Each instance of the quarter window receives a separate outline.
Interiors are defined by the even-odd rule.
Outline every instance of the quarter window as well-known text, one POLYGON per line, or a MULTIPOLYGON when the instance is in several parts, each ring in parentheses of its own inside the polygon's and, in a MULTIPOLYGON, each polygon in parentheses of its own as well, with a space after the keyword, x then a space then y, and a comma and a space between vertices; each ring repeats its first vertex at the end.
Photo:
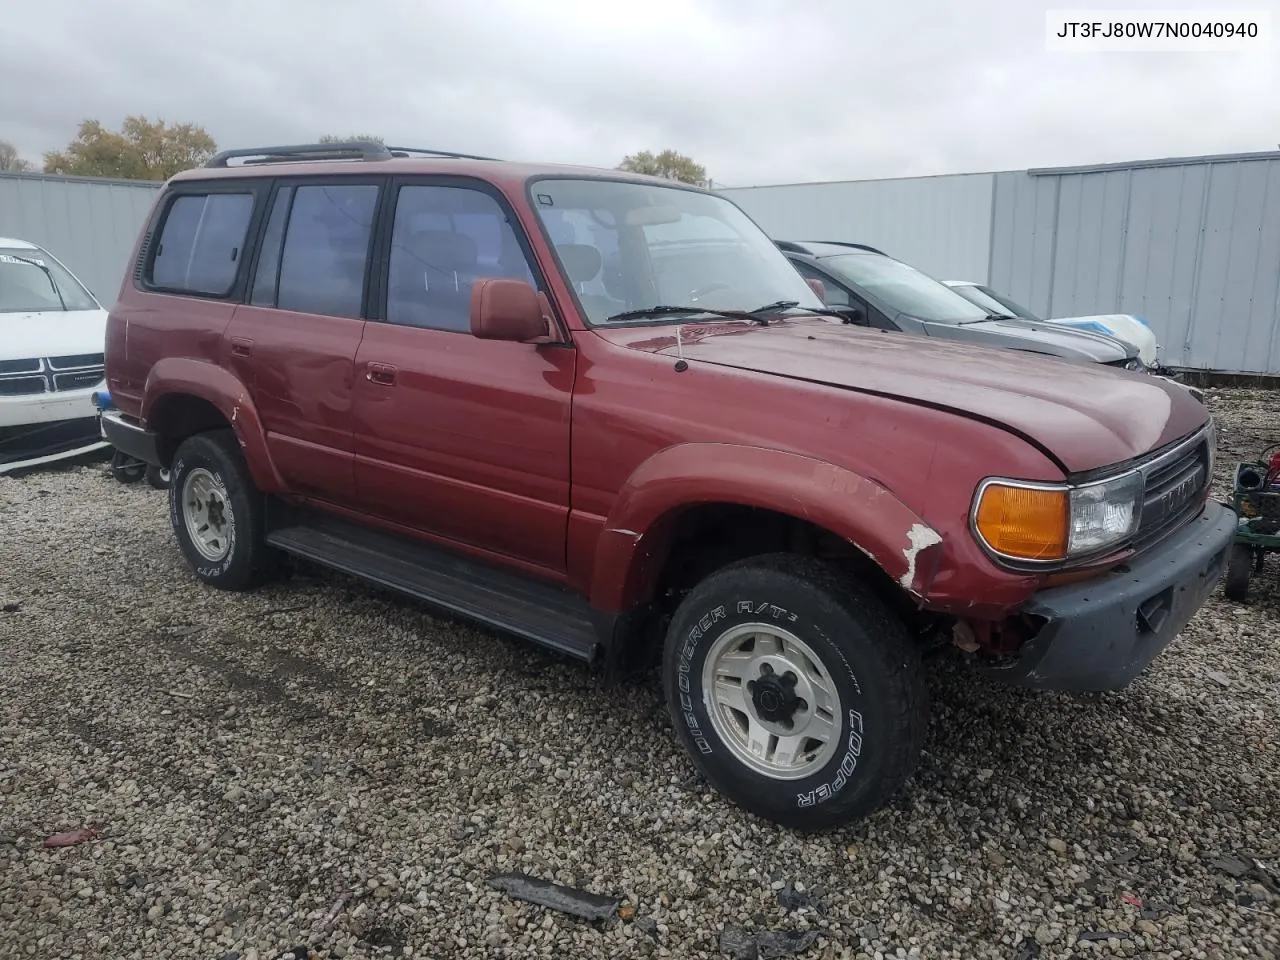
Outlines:
POLYGON ((170 205, 163 224, 151 269, 150 282, 157 287, 196 294, 226 296, 234 284, 253 207, 253 196, 249 193, 209 193, 178 196, 170 205))
MULTIPOLYGON (((297 186, 294 195, 281 255, 276 303, 278 309, 341 317, 359 318, 361 311, 372 224, 379 190, 377 184, 297 186)), ((255 296, 259 290, 255 279, 255 296)))

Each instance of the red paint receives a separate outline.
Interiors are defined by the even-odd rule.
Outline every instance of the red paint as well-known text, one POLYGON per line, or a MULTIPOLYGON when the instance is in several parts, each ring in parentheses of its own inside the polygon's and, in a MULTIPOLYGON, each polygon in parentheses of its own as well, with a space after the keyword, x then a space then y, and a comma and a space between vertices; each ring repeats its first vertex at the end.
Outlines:
MULTIPOLYGON (((905 591, 931 609, 977 619, 999 619, 1028 597, 1045 578, 998 569, 978 547, 967 527, 973 490, 989 474, 1050 481, 1138 456, 1202 425, 1208 414, 1187 392, 1154 378, 1008 352, 872 331, 818 317, 761 326, 734 322, 683 326, 678 347, 672 325, 593 330, 585 324, 525 196, 527 178, 575 170, 482 162, 399 159, 377 163, 374 174, 443 174, 484 179, 506 196, 548 283, 539 301, 554 322, 548 342, 519 342, 145 293, 126 278, 107 330, 107 374, 114 399, 125 413, 147 419, 177 396, 205 398, 233 424, 260 487, 566 583, 606 611, 623 611, 646 597, 664 559, 669 535, 682 512, 710 502, 766 507, 818 524, 855 544, 897 581, 908 572, 912 528, 936 532, 943 544, 919 550, 905 591)), ((175 180, 351 172, 350 164, 311 164, 188 172, 175 180)), ((487 329, 508 329, 529 306, 508 290, 500 300, 511 316, 487 329)))

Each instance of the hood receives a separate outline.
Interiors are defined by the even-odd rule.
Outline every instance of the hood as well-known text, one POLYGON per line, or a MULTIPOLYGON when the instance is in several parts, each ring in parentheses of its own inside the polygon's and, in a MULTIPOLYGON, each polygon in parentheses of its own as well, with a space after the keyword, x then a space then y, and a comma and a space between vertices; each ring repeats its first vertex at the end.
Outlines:
POLYGON ((1058 318, 1051 318, 1049 322, 1080 330, 1093 331, 1111 336, 1133 345, 1142 361, 1149 366, 1157 361, 1158 345, 1155 334, 1143 319, 1133 315, 1113 314, 1058 318))
POLYGON ((100 354, 104 353, 105 331, 108 314, 106 310, 0 313, 0 361, 86 354, 100 354))
POLYGON ((1087 363, 1069 363, 1032 354, 872 330, 817 317, 778 321, 767 327, 743 323, 683 324, 678 349, 675 325, 595 330, 601 337, 621 346, 685 360, 784 376, 896 398, 997 423, 1032 440, 1070 472, 1088 471, 1134 458, 1193 432, 1209 420, 1207 410, 1187 391, 1155 377, 1087 363))
POLYGON ((1008 320, 1000 319, 961 324, 924 323, 925 328, 930 336, 1042 353, 1065 359, 1107 364, 1125 361, 1137 355, 1137 349, 1109 335, 1089 330, 1025 320, 1008 320))

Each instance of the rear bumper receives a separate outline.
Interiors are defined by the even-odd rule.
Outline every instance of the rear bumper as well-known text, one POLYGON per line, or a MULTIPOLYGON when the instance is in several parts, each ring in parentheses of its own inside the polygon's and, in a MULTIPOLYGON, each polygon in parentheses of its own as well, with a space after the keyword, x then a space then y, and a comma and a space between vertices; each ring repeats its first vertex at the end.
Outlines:
POLYGON ((1098 691, 1122 689, 1138 676, 1178 635, 1212 592, 1223 573, 1237 524, 1236 513, 1220 503, 1209 502, 1200 516, 1141 557, 1096 580, 1040 591, 1023 607, 1022 612, 1043 620, 1043 626, 1011 662, 987 669, 995 677, 1013 685, 1045 690, 1098 691))
POLYGON ((106 410, 100 417, 101 436, 113 447, 128 456, 154 466, 162 466, 156 435, 117 410, 106 410))

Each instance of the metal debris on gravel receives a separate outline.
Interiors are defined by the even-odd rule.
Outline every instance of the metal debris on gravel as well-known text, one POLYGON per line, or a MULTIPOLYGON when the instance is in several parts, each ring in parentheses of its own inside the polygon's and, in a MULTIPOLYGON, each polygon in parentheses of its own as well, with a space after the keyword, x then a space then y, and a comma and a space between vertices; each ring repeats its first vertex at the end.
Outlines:
MULTIPOLYGON (((253 595, 223 594, 196 584, 172 540, 164 492, 117 483, 100 463, 0 480, 0 842, 0 957, 98 960, 274 960, 297 947, 330 958, 720 958, 724 928, 815 935, 804 960, 1132 957, 1207 960, 1280 956, 1280 900, 1273 885, 1280 863, 1280 570, 1274 557, 1242 606, 1215 595, 1170 650, 1126 691, 1104 695, 1045 695, 1005 689, 942 659, 930 674, 933 719, 920 770, 902 797, 861 824, 818 836, 790 833, 743 813, 696 780, 656 702, 656 676, 608 692, 581 666, 330 574, 305 572, 253 595), (633 919, 594 924, 509 897, 486 882, 504 871, 612 894, 635 906, 633 919), (822 893, 825 913, 779 903, 787 881, 822 893), (92 842, 47 849, 44 838, 94 823, 104 828, 92 842)), ((1220 425, 1216 495, 1225 495, 1232 462, 1280 439, 1275 393, 1221 389, 1205 391, 1220 425)))

